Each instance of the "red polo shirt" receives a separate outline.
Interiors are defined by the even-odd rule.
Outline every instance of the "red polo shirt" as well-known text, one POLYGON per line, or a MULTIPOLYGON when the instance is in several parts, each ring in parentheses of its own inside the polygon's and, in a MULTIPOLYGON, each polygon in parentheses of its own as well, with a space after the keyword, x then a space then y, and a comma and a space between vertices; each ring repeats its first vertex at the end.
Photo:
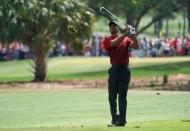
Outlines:
POLYGON ((131 39, 127 37, 117 46, 112 46, 111 48, 111 41, 119 37, 119 36, 114 37, 112 36, 104 38, 103 43, 104 48, 105 48, 108 53, 110 57, 110 63, 113 65, 121 65, 128 64, 129 62, 129 58, 128 49, 130 45, 131 43, 132 45, 132 41, 131 39))

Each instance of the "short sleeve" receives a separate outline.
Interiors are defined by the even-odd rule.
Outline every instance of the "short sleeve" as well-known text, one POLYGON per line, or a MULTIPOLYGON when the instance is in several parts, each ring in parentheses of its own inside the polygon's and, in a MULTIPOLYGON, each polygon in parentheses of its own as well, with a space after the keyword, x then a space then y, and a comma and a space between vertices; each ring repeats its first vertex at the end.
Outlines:
POLYGON ((108 51, 110 47, 111 43, 111 39, 107 37, 105 39, 104 37, 103 43, 103 47, 108 51))
POLYGON ((127 45, 130 46, 134 43, 133 42, 129 37, 126 37, 125 40, 124 40, 127 45))

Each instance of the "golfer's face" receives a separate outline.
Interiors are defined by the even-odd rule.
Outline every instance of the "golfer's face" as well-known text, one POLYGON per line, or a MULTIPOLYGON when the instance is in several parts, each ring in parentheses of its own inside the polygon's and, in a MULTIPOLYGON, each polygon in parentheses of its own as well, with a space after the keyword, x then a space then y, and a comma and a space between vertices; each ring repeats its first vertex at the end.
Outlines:
POLYGON ((109 28, 111 34, 117 34, 118 32, 118 26, 116 25, 110 25, 109 28))

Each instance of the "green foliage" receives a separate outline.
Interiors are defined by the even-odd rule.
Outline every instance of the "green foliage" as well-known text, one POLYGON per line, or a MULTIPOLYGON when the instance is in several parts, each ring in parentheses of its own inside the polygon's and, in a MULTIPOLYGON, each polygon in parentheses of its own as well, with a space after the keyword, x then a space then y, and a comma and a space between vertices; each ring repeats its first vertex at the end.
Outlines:
POLYGON ((94 16, 92 10, 85 6, 85 3, 80 3, 77 1, 73 0, 74 8, 70 8, 73 7, 69 5, 70 1, 68 3, 67 1, 66 7, 67 7, 65 11, 68 13, 66 14, 68 15, 64 16, 64 22, 61 23, 61 29, 58 33, 59 39, 71 44, 76 50, 80 50, 82 48, 82 44, 84 44, 85 40, 89 40, 92 34, 92 27, 94 20, 94 16), (67 30, 69 31, 64 31, 67 30))
POLYGON ((93 18, 92 11, 87 7, 85 3, 82 3, 78 0, 34 0, 30 1, 24 0, 6 0, 8 1, 0 0, 0 41, 9 43, 14 40, 20 41, 28 45, 32 50, 35 56, 34 62, 35 60, 34 73, 35 77, 34 80, 41 81, 45 80, 46 76, 46 63, 45 59, 47 54, 49 50, 56 42, 58 40, 62 41, 63 40, 68 43, 75 45, 81 49, 84 40, 89 38, 91 34, 91 27, 93 22, 93 18), (68 29, 71 24, 77 31, 76 33, 70 32, 68 29))
POLYGON ((108 9, 115 13, 116 15, 120 16, 124 16, 127 22, 132 25, 137 29, 137 32, 141 33, 147 29, 149 27, 156 22, 165 18, 169 18, 174 17, 173 14, 174 12, 179 11, 179 9, 183 8, 180 3, 180 0, 169 0, 171 1, 163 0, 117 0, 117 3, 115 0, 103 1, 93 1, 89 0, 89 6, 95 10, 97 12, 99 12, 99 8, 102 6, 104 6, 108 9), (152 19, 149 23, 148 21, 145 26, 141 27, 139 27, 139 25, 143 17, 148 14, 150 14, 152 15, 152 19), (96 2, 97 4, 94 3, 96 2))
POLYGON ((8 42, 12 41, 16 39, 19 40, 32 47, 34 46, 38 46, 38 44, 42 44, 46 43, 46 48, 49 49, 51 44, 55 43, 55 40, 59 40, 61 39, 65 41, 73 43, 81 41, 80 43, 84 40, 80 38, 82 37, 89 38, 92 32, 91 28, 93 21, 93 16, 92 11, 84 4, 86 3, 81 3, 77 0, 35 0, 31 1, 23 0, 0 0, 0 41, 4 42, 8 42), (68 32, 69 25, 73 25, 77 30, 78 33, 68 32))
POLYGON ((10 1, 0 0, 0 41, 4 43, 8 43, 18 38, 16 37, 18 36, 15 36, 16 33, 17 35, 19 31, 18 28, 16 28, 18 24, 17 23, 16 16, 15 18, 16 14, 16 11, 11 8, 10 1))

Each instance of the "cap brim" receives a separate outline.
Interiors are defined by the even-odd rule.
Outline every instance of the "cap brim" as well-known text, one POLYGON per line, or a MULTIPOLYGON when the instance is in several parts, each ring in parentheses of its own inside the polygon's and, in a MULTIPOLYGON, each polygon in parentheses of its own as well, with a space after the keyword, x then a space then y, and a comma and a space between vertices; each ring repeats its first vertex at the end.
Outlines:
POLYGON ((110 23, 109 21, 109 26, 118 26, 118 25, 115 21, 111 21, 110 23))

